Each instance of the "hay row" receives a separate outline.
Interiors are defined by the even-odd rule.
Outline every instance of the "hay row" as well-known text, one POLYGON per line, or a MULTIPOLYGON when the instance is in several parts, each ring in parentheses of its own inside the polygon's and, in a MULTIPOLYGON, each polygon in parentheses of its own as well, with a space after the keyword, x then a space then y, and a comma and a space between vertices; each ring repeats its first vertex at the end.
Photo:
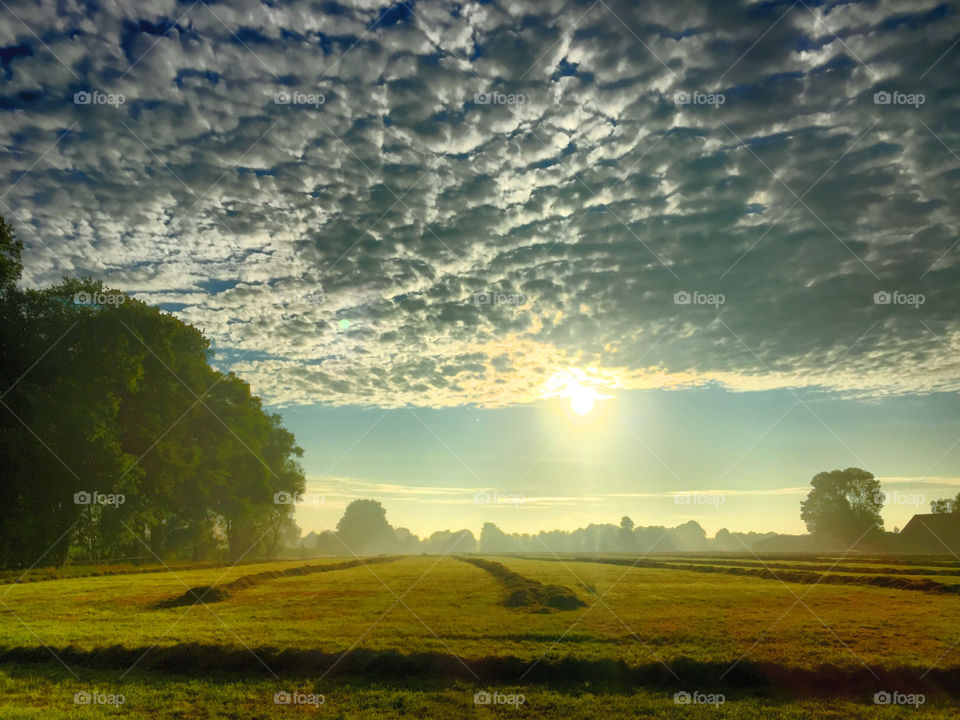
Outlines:
POLYGON ((587 605, 570 588, 556 585, 544 585, 538 581, 528 578, 510 570, 501 563, 470 557, 458 556, 457 559, 473 565, 490 573, 506 588, 507 594, 503 604, 508 607, 521 607, 543 612, 553 610, 570 610, 587 605))

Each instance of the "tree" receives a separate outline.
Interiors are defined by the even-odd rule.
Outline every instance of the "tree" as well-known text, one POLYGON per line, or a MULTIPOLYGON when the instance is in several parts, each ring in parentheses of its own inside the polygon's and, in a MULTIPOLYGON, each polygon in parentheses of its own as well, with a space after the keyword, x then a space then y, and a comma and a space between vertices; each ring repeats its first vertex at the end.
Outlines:
POLYGON ((103 523, 112 516, 115 521, 127 508, 118 505, 109 510, 92 499, 96 493, 125 494, 138 482, 140 470, 134 466, 136 458, 124 450, 117 429, 118 398, 137 371, 123 345, 124 328, 110 319, 115 307, 97 311, 73 303, 74 291, 103 289, 100 284, 74 280, 49 290, 18 290, 10 285, 4 289, 0 341, 4 363, 0 378, 7 389, 0 412, 0 453, 4 466, 4 481, 0 499, 0 565, 25 568, 41 558, 47 564, 60 564, 67 558, 71 540, 76 540, 95 559, 109 557, 118 533, 104 540, 103 523), (70 293, 69 303, 62 295, 70 293))
POLYGON ((386 519, 386 512, 380 502, 370 499, 361 499, 350 502, 337 525, 337 535, 345 546, 340 548, 340 553, 361 555, 382 553, 392 550, 396 541, 395 532, 386 519))
POLYGON ((627 516, 623 516, 620 523, 620 527, 618 537, 618 543, 621 549, 628 552, 634 549, 635 545, 635 538, 633 533, 634 529, 634 522, 627 516))
POLYGON ((445 530, 434 532, 424 543, 426 552, 435 554, 460 553, 472 553, 477 551, 478 545, 477 540, 469 530, 463 530, 456 532, 445 530))
POLYGON ((858 468, 817 473, 811 481, 812 490, 801 504, 801 516, 811 534, 832 537, 850 542, 856 541, 872 528, 883 529, 883 523, 880 513, 884 498, 879 482, 872 473, 858 468))
POLYGON ((276 502, 276 495, 298 495, 306 484, 297 459, 303 453, 277 415, 266 412, 245 381, 210 367, 210 343, 198 329, 90 278, 65 278, 60 285, 42 290, 18 290, 22 245, 0 217, 0 387, 5 389, 0 405, 0 456, 3 466, 0 499, 0 567, 26 567, 36 563, 59 564, 71 556, 88 562, 128 556, 201 559, 228 546, 233 556, 270 554, 292 530, 293 504, 276 502), (125 498, 112 504, 96 501, 106 495, 125 498))
POLYGON ((485 522, 482 527, 479 542, 479 548, 480 552, 511 552, 516 551, 515 539, 501 530, 493 523, 489 522, 485 522))
POLYGON ((955 498, 942 499, 931 501, 931 513, 938 514, 960 514, 960 494, 959 492, 955 498))
POLYGON ((21 253, 23 249, 23 243, 14 236, 13 228, 0 216, 0 290, 13 289, 21 276, 22 270, 21 253))

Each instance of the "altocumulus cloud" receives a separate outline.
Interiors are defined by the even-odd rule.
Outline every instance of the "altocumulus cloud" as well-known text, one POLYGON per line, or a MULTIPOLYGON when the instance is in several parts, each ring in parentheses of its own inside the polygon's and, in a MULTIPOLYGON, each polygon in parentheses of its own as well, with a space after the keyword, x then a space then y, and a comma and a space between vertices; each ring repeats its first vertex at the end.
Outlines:
POLYGON ((958 7, 935 2, 769 3, 521 2, 339 3, 7 2, 0 31, 5 186, 0 208, 29 246, 26 284, 54 283, 62 274, 90 274, 203 327, 226 364, 274 403, 324 402, 393 405, 503 404, 533 400, 555 370, 588 367, 608 387, 682 386, 713 382, 737 389, 814 386, 863 395, 960 389, 957 188, 960 172, 958 7))

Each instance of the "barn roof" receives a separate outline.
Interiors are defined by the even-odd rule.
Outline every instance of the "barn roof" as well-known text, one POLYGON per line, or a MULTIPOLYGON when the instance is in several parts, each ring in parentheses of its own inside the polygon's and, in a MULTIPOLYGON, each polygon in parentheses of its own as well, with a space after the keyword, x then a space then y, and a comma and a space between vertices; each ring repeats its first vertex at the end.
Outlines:
POLYGON ((955 553, 960 552, 960 513, 941 513, 939 514, 919 514, 914 516, 901 531, 899 535, 900 540, 913 546, 923 546, 924 551, 934 553, 955 553))

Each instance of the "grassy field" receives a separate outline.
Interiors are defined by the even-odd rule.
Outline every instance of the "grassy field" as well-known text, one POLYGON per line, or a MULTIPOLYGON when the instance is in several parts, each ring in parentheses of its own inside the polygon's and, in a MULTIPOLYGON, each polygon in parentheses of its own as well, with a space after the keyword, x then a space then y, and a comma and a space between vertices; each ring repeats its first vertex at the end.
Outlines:
MULTIPOLYGON (((486 557, 475 565, 454 557, 415 556, 352 564, 333 558, 155 572, 57 578, 0 586, 0 717, 250 717, 305 711, 332 717, 733 717, 737 718, 896 717, 913 710, 927 717, 957 717, 960 703, 960 598, 950 593, 781 580, 730 574, 730 567, 754 567, 756 557, 656 558, 700 569, 623 565, 631 557, 486 557), (192 589, 214 586, 224 594, 209 602, 172 605, 192 589), (900 693, 894 700, 917 706, 874 705, 877 692, 900 693), (273 702, 277 692, 299 693, 290 704, 273 702), (76 704, 75 692, 92 696, 90 704, 76 704), (557 610, 543 597, 564 597, 557 610)), ((764 560, 763 565, 803 566, 810 572, 878 577, 885 568, 897 568, 897 577, 924 577, 951 582, 952 576, 925 574, 950 568, 918 559, 915 565, 878 562, 796 559, 764 560)))

